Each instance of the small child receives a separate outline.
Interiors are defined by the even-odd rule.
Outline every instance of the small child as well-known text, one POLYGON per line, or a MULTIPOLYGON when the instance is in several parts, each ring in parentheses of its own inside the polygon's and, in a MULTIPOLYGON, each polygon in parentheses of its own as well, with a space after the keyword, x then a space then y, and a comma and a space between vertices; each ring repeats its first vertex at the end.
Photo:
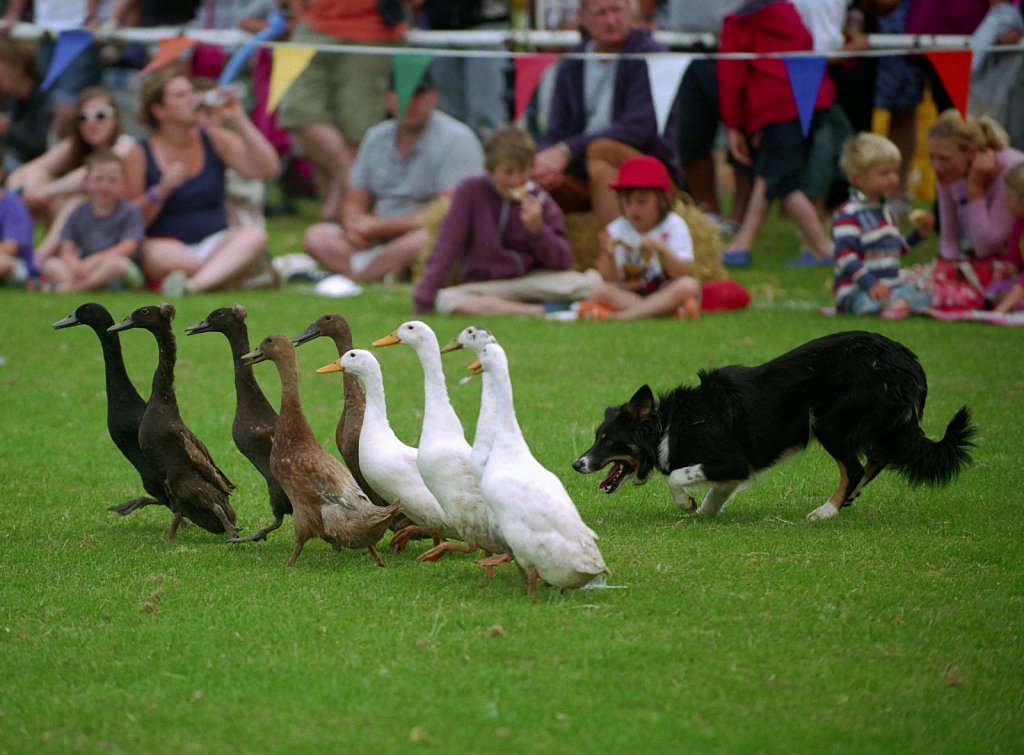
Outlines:
POLYGON ((590 300, 580 303, 579 316, 585 319, 608 319, 629 320, 670 315, 691 318, 699 316, 699 284, 691 275, 694 257, 692 238, 686 222, 671 210, 671 181, 666 167, 656 157, 640 156, 622 161, 616 182, 610 186, 616 190, 622 214, 601 231, 599 254, 595 265, 604 280, 591 291, 590 300))
POLYGON ((33 254, 33 222, 29 211, 18 193, 3 189, 3 180, 5 172, 3 166, 3 150, 0 144, 0 284, 24 286, 37 277, 39 273, 33 254))
POLYGON ((139 260, 144 232, 143 220, 138 206, 123 199, 124 185, 124 163, 117 154, 109 150, 98 150, 85 159, 86 172, 83 184, 88 198, 70 214, 62 232, 59 254, 45 261, 44 273, 55 291, 131 290, 140 288, 143 282, 139 260))
POLYGON ((598 279, 597 273, 572 271, 573 256, 565 231, 563 213, 550 196, 528 180, 537 147, 526 131, 510 126, 495 130, 484 145, 486 174, 465 179, 456 187, 450 206, 439 227, 435 244, 425 263, 424 272, 414 294, 414 311, 419 314, 435 310, 448 314, 546 314, 545 302, 550 306, 583 298, 598 279), (442 287, 457 264, 459 284, 442 287))
POLYGON ((896 319, 927 310, 931 305, 931 294, 900 279, 900 257, 930 234, 935 222, 934 215, 925 211, 910 213, 914 228, 905 238, 901 236, 894 210, 884 201, 899 194, 901 155, 896 145, 886 138, 876 134, 861 132, 844 143, 840 164, 851 185, 851 196, 833 215, 832 235, 835 252, 834 281, 833 286, 837 310, 842 313, 879 316, 896 319))
POLYGON ((1015 219, 1007 249, 1002 259, 1002 263, 994 266, 993 281, 986 289, 986 297, 995 304, 994 311, 1001 313, 1024 311, 1024 162, 1005 172, 1003 179, 1007 189, 1004 196, 1005 202, 1015 219))

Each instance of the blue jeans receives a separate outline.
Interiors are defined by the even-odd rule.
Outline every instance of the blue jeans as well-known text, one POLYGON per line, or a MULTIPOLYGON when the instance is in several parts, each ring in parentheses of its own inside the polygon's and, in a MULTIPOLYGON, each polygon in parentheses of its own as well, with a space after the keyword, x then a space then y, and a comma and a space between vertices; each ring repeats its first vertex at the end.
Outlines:
POLYGON ((923 312, 931 307, 931 294, 914 286, 900 283, 891 287, 891 295, 888 302, 877 301, 873 300, 867 291, 860 290, 841 308, 845 313, 860 315, 876 315, 897 301, 906 301, 911 313, 923 312))

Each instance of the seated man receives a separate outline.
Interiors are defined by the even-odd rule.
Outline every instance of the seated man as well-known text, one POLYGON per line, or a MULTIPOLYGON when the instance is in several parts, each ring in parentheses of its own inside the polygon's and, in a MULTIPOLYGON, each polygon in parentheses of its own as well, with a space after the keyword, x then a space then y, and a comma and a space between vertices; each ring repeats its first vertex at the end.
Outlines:
POLYGON ((359 147, 350 177, 350 184, 341 207, 341 223, 323 222, 312 225, 304 235, 304 249, 324 267, 356 281, 379 280, 388 273, 401 272, 419 257, 428 242, 428 232, 423 228, 421 217, 424 206, 438 196, 451 194, 460 180, 483 172, 483 151, 477 138, 469 127, 436 109, 438 94, 428 70, 407 104, 401 121, 397 120, 398 104, 393 84, 387 94, 387 106, 397 116, 369 129, 359 147))
POLYGON ((567 213, 593 208, 602 227, 620 214, 616 193, 608 187, 615 179, 622 160, 644 154, 654 156, 668 167, 674 184, 680 185, 675 116, 671 116, 664 133, 659 133, 645 62, 641 57, 618 58, 618 54, 637 54, 666 51, 646 30, 630 28, 635 10, 635 0, 583 0, 579 14, 584 39, 572 52, 607 53, 614 56, 608 59, 564 58, 558 66, 546 131, 540 139, 542 149, 535 159, 533 177, 567 213))

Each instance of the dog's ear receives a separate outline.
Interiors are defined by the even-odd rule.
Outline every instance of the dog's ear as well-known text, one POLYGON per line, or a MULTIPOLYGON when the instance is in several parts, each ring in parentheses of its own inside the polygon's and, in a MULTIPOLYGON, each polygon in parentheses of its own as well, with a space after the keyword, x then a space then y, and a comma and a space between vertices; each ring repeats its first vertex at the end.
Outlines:
POLYGON ((651 389, 646 384, 639 388, 630 400, 626 408, 635 422, 640 423, 644 422, 651 414, 654 408, 654 398, 651 389))

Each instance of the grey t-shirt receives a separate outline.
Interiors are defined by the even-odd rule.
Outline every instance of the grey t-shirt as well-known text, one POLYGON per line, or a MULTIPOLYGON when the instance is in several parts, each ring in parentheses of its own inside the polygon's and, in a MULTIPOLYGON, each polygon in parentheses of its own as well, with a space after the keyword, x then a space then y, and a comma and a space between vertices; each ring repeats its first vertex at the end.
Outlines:
POLYGON ((437 197, 442 190, 453 188, 464 179, 484 172, 483 150, 475 134, 468 126, 438 110, 434 110, 415 147, 403 158, 395 147, 397 124, 393 119, 378 124, 367 131, 360 145, 350 176, 352 185, 371 194, 374 199, 373 211, 381 218, 395 217, 412 211, 437 197))
MULTIPOLYGON (((104 216, 96 215, 90 202, 86 201, 74 210, 69 216, 61 235, 62 240, 72 240, 78 247, 78 256, 82 258, 101 252, 126 239, 142 240, 145 234, 142 216, 139 207, 122 199, 111 214, 104 216)), ((132 257, 138 258, 140 249, 132 257)))

